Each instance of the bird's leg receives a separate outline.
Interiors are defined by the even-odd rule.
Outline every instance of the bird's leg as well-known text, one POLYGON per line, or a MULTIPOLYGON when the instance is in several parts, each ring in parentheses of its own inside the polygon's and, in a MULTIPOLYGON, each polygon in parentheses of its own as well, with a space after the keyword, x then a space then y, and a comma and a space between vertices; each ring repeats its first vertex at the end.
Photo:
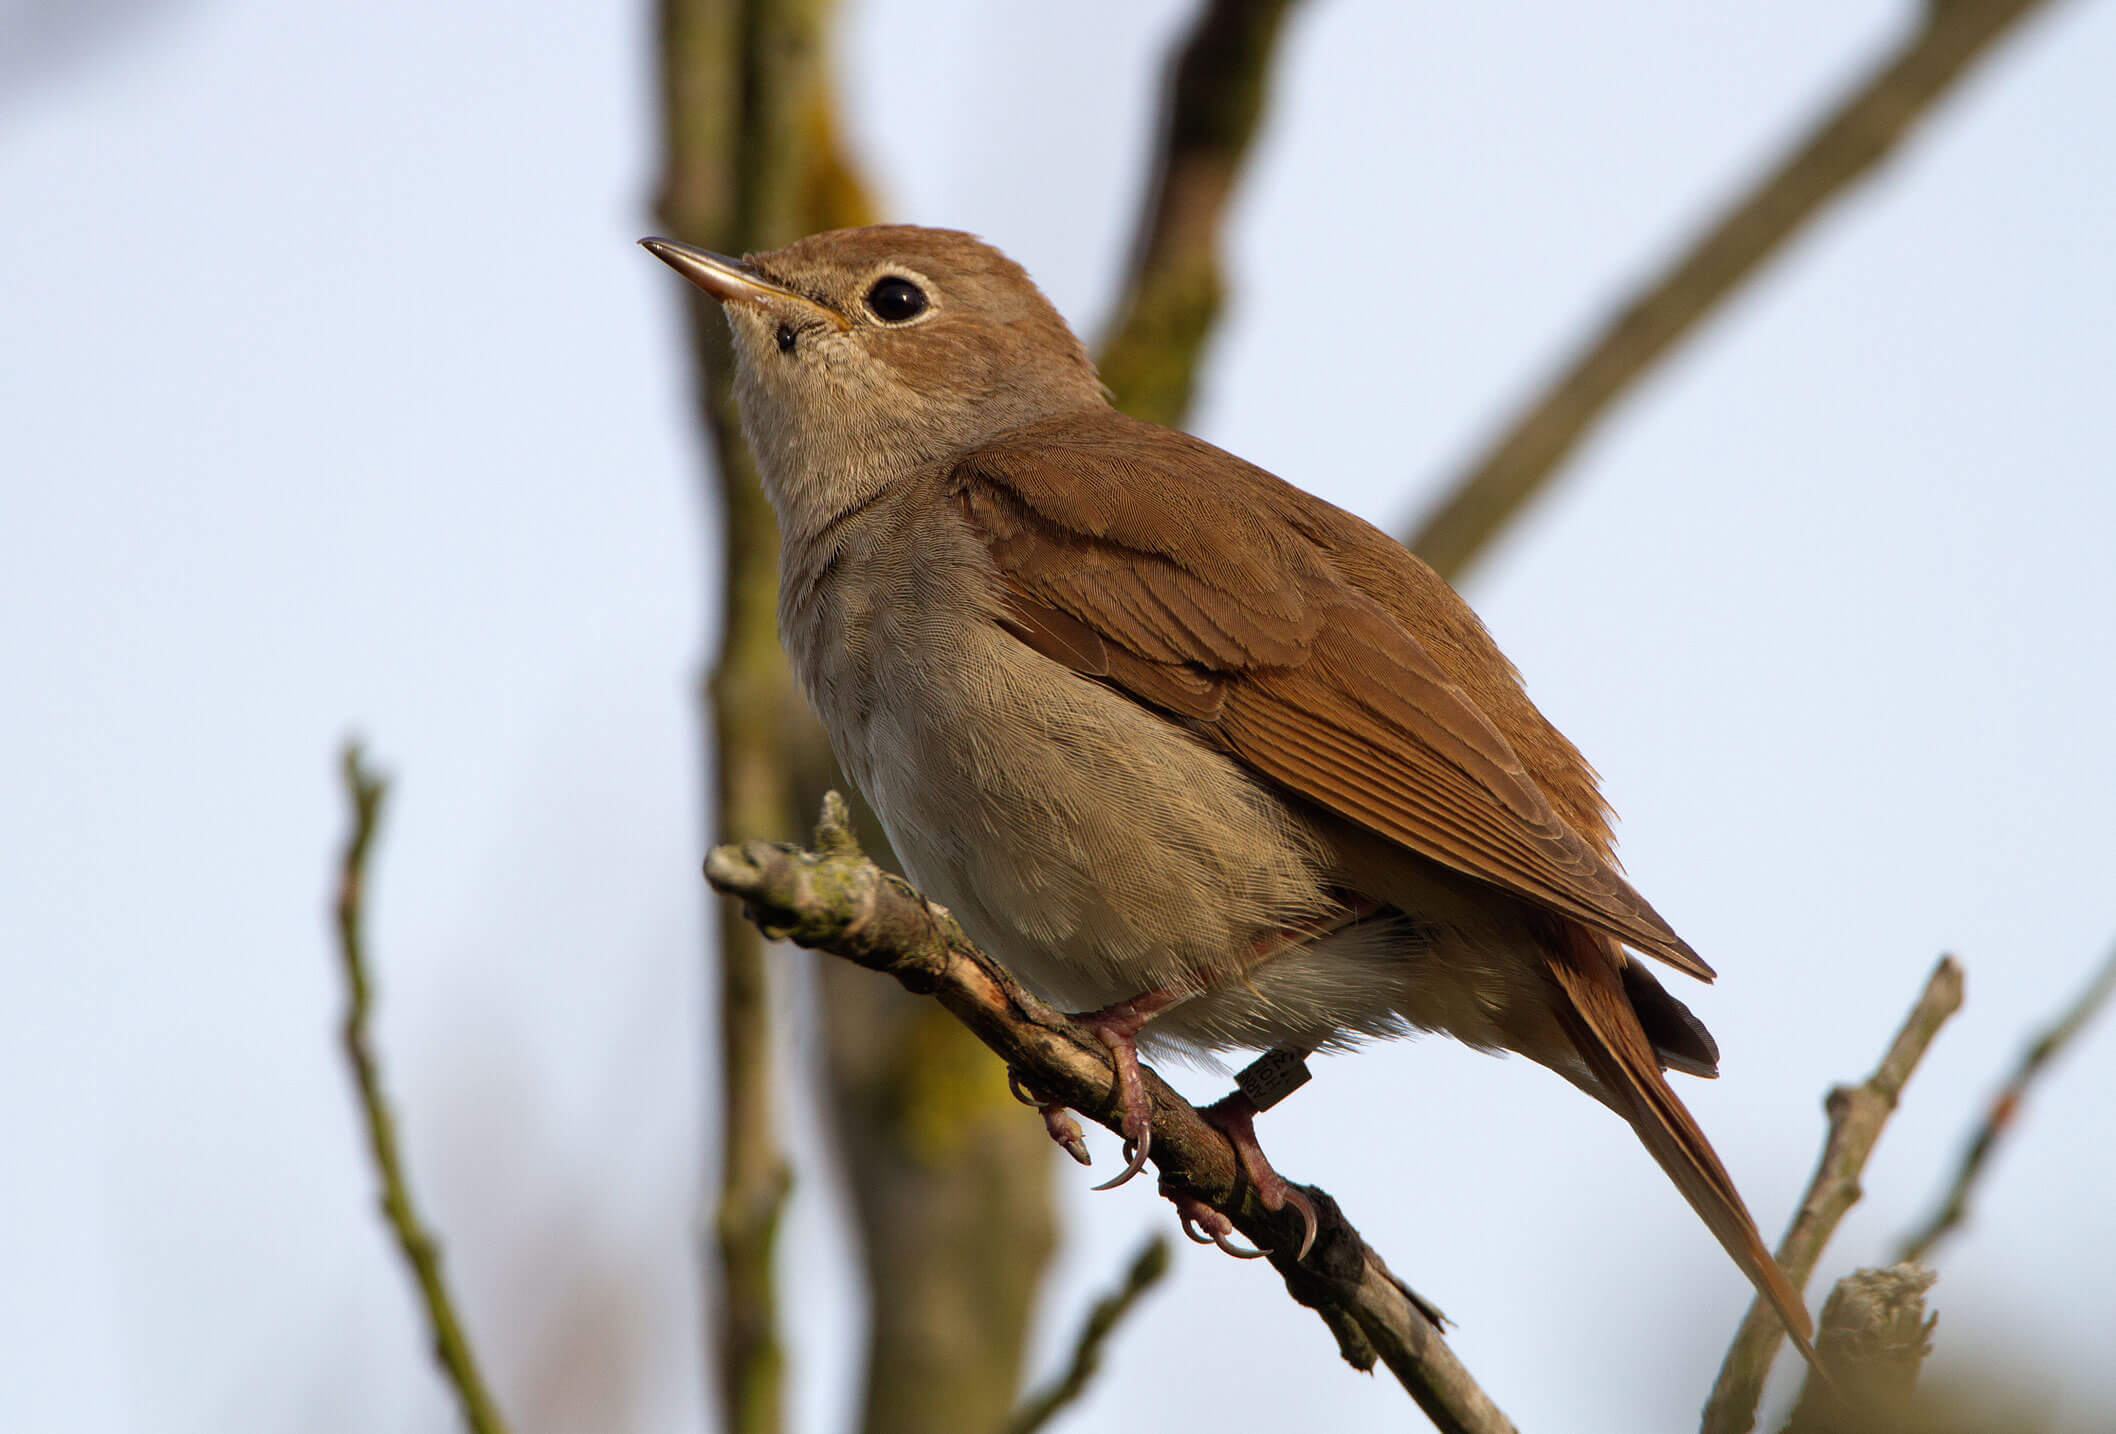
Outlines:
MULTIPOLYGON (((1186 986, 1170 986, 1151 991, 1093 1012, 1076 1014, 1071 1018, 1095 1036, 1109 1051, 1116 1071, 1116 1092, 1127 1164, 1118 1175, 1094 1189, 1107 1190, 1126 1183, 1145 1166, 1151 1144, 1151 1102, 1146 1093, 1136 1047, 1136 1036, 1154 1016, 1196 993, 1186 986)), ((1049 1107, 1045 1110, 1047 1124, 1051 1119, 1049 1107)))
MULTIPOLYGON (((1265 1208, 1275 1212, 1292 1205, 1304 1218, 1304 1235, 1296 1259, 1304 1258, 1313 1245, 1319 1224, 1316 1209, 1304 1193, 1277 1173, 1262 1152, 1254 1131, 1254 1117, 1277 1103, 1309 1079, 1304 1051, 1282 1047, 1268 1052, 1237 1075, 1237 1090, 1199 1112, 1228 1138, 1246 1179, 1252 1184, 1265 1208)), ((1226 1217, 1183 1192, 1165 1192, 1176 1206, 1185 1234, 1200 1243, 1214 1243, 1230 1254, 1250 1259, 1261 1253, 1232 1245, 1233 1227, 1226 1217)))

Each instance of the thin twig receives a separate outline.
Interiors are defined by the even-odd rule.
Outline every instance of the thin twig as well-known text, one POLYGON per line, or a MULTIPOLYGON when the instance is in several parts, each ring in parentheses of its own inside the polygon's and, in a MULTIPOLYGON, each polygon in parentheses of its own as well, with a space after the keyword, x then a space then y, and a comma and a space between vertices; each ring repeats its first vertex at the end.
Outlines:
POLYGON ((1206 0, 1168 67, 1162 104, 1160 142, 1123 294, 1098 357, 1098 368, 1119 409, 1161 424, 1179 424, 1190 405, 1202 351, 1224 297, 1218 246, 1225 212, 1265 109, 1271 62, 1291 0, 1206 0))
MULTIPOLYGON (((1830 1125, 1823 1150, 1810 1184, 1777 1251, 1777 1260, 1796 1289, 1804 1288, 1841 1218, 1862 1195, 1859 1177, 1907 1082, 1938 1031, 1962 1004, 1963 978, 1960 966, 1950 956, 1942 957, 1874 1073, 1861 1085, 1833 1087, 1824 1102, 1830 1125)), ((1724 1360, 1704 1412, 1702 1434, 1744 1434, 1754 1426, 1765 1379, 1785 1336, 1779 1317, 1760 1299, 1753 1302, 1724 1360)))
MULTIPOLYGON (((1015 1070, 1026 1086, 1114 1130, 1120 1129, 1113 1068, 1107 1047, 1022 988, 1003 968, 975 948, 948 914, 862 857, 840 797, 830 795, 815 835, 815 852, 758 840, 714 849, 705 868, 714 887, 743 901, 747 914, 769 939, 787 939, 891 975, 912 992, 931 995, 1015 1070)), ((1302 1235, 1302 1216, 1289 1205, 1273 1213, 1243 1177, 1229 1140, 1151 1070, 1143 1072, 1153 1111, 1150 1147, 1164 1188, 1189 1194, 1224 1214, 1253 1243, 1267 1250, 1293 1298, 1318 1311, 1347 1361, 1365 1371, 1382 1360, 1446 1434, 1497 1434, 1513 1427, 1455 1359, 1438 1332, 1437 1316, 1392 1275, 1325 1192, 1307 1186, 1320 1228, 1307 1259, 1293 1259, 1302 1235)))
POLYGON ((1830 114, 1663 273, 1622 306, 1452 485, 1421 525, 1409 545, 1444 577, 1456 580, 1500 529, 1546 485, 1563 462, 1630 388, 1836 198, 1888 156, 1980 57, 2045 0, 1929 0, 1922 23, 1902 47, 1839 101, 1830 114))
POLYGON ((367 1030, 373 989, 366 965, 364 938, 364 892, 369 854, 379 825, 388 783, 367 771, 358 742, 348 742, 341 757, 342 777, 352 813, 352 825, 343 849, 335 905, 339 955, 347 986, 347 1007, 342 1026, 342 1044, 353 1073, 372 1157, 381 1184, 381 1210, 418 1285, 439 1366, 458 1399, 465 1426, 475 1434, 505 1434, 507 1427, 482 1378, 465 1329, 442 1274, 440 1247, 413 1204, 400 1154, 395 1127, 367 1030))
POLYGON ((2116 991, 2116 947, 2058 1019, 2027 1047, 2013 1073, 1990 1103, 1966 1149, 1954 1177, 1933 1217, 1904 1240, 1897 1256, 1899 1261, 1923 1261, 1937 1244, 1966 1220, 1973 1190, 1998 1145, 2015 1124, 2032 1084, 2052 1061, 2076 1038, 2116 991))
POLYGON ((1061 1376, 1024 1401, 1005 1426, 1006 1434, 1034 1434, 1065 1408, 1079 1399, 1100 1367, 1102 1352, 1109 1337, 1148 1291, 1165 1277, 1170 1265, 1170 1249, 1165 1236, 1155 1235, 1148 1240, 1132 1261, 1120 1285, 1093 1305, 1079 1332, 1068 1365, 1061 1376))

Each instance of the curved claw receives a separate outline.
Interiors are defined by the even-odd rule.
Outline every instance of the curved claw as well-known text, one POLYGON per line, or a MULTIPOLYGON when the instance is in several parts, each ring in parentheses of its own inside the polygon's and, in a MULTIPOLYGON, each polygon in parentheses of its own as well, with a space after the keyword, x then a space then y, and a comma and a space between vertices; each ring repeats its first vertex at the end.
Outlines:
POLYGON ((1304 1236, 1295 1257, 1296 1261, 1304 1260, 1313 1247, 1318 1233, 1319 1219, 1315 1206, 1300 1190, 1289 1185, 1283 1191, 1283 1204, 1289 1204, 1301 1214, 1304 1224, 1304 1236))
POLYGON ((1215 1245, 1224 1252, 1237 1258, 1252 1259, 1264 1257, 1266 1251, 1236 1244, 1229 1238, 1234 1231, 1231 1223, 1224 1214, 1205 1205, 1193 1196, 1164 1187, 1162 1192, 1177 1206, 1180 1227, 1186 1237, 1195 1243, 1215 1245))
POLYGON ((1017 1101, 1028 1106, 1042 1108, 1047 1104, 1042 1098, 1029 1091, 1022 1081, 1017 1071, 1010 1067, 1005 1071, 1010 1092, 1017 1101))
POLYGON ((1107 1181, 1091 1188, 1097 1192, 1111 1190, 1126 1183, 1143 1170, 1151 1147, 1151 1127, 1142 1127, 1137 1140, 1127 1139, 1124 1145, 1124 1152, 1127 1158, 1127 1165, 1119 1174, 1107 1181))

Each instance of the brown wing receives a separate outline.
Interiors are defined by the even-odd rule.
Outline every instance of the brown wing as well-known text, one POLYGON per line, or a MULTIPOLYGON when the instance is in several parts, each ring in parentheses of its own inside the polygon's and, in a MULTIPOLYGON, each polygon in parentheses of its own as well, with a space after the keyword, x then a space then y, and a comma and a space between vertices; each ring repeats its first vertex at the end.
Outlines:
POLYGON ((973 529, 983 537, 1004 584, 1009 630, 1050 658, 1197 724, 1264 777, 1408 848, 1562 913, 1707 980, 1712 972, 1588 842, 1562 819, 1502 734, 1394 615, 1349 583, 1310 536, 1321 501, 1201 441, 1109 412, 1050 419, 974 451, 953 468, 950 490, 973 529))

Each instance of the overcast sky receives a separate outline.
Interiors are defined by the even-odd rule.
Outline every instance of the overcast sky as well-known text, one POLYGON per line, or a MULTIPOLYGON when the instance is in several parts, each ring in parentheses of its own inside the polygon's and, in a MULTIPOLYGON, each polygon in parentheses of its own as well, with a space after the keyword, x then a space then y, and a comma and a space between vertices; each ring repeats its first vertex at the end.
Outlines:
MULTIPOLYGON (((381 1037, 414 1171, 504 1401, 525 1431, 695 1430, 705 1418, 694 1254, 709 1078, 693 687, 714 613, 675 277, 636 248, 656 167, 647 10, 535 0, 296 5, 214 0, 81 7, 17 0, 0 8, 0 190, 9 196, 0 292, 0 954, 0 1227, 8 1231, 0 1428, 84 1433, 447 1428, 452 1416, 374 1203, 332 1031, 340 995, 324 927, 339 738, 359 730, 398 780, 373 896, 381 1037)), ((1960 90, 1894 165, 1821 222, 1625 406, 1466 588, 1539 700, 1605 774, 1633 879, 1723 976, 1681 992, 1720 1038, 1725 1078, 1682 1087, 1769 1232, 1781 1226, 1818 1146, 1822 1092, 1868 1070, 1940 950, 1962 954, 1970 1000, 1910 1089, 1822 1275, 1881 1260, 1934 1194, 1977 1100, 2116 937, 2115 688, 2116 6, 2075 3, 2039 20, 1960 90)), ((1915 7, 1882 2, 1696 7, 1315 0, 1290 26, 1267 133, 1228 236, 1235 295, 1193 424, 1205 436, 1398 530, 1578 336, 1894 40, 1915 7)), ((1424 1041, 1332 1060, 1263 1130, 1281 1169, 1329 1188, 1396 1268, 1459 1321, 1455 1348, 1525 1432, 1684 1428, 1748 1299, 1743 1281, 1623 1127, 1545 1072, 1424 1041)), ((895 217, 978 230, 1023 261, 1084 330, 1104 317, 1127 242, 1161 53, 1189 8, 1169 1, 1033 6, 851 2, 840 54, 860 156, 895 217)), ((2105 1023, 2050 1075, 1941 1266, 1938 1371, 2011 1362, 2070 1432, 2103 1428, 2115 1402, 2114 1029, 2105 1023)), ((1182 1246, 1175 1277, 1120 1342, 1076 1427, 1405 1429, 1419 1423, 1392 1382, 1353 1376, 1269 1271, 1182 1246)), ((800 1434, 846 1428, 859 1315, 833 1189, 805 1108, 787 1275, 800 1434)), ((1068 1238, 1045 1311, 1040 1368, 1145 1231, 1174 1224, 1146 1181, 1102 1196, 1067 1168, 1068 1238)))

